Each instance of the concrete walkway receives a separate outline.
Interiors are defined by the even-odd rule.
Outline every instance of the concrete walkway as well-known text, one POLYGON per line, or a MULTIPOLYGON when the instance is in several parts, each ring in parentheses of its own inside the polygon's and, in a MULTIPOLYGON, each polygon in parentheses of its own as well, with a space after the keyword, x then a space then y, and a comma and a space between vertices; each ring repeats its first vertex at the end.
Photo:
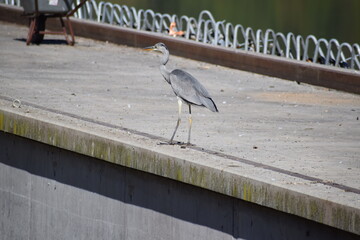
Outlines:
MULTIPOLYGON (((43 44, 26 46, 25 41, 27 28, 1 22, 0 27, 0 108, 9 111, 19 112, 35 118, 44 119, 55 113, 51 120, 60 125, 64 124, 62 113, 73 119, 69 121, 84 132, 90 129, 82 128, 81 121, 93 120, 91 130, 103 129, 96 122, 106 123, 130 131, 138 145, 187 160, 191 159, 215 168, 221 167, 223 171, 234 172, 245 177, 342 205, 360 212, 360 96, 283 80, 176 57, 170 57, 169 68, 182 68, 198 78, 211 94, 219 109, 219 113, 213 113, 204 108, 193 108, 193 121, 192 142, 196 147, 166 146, 157 144, 164 139, 169 139, 175 126, 177 115, 177 101, 169 85, 163 80, 158 68, 159 55, 133 48, 78 38, 75 47, 67 46, 63 40, 53 36, 46 36, 43 44), (21 108, 13 108, 10 99, 19 99, 23 104, 21 108), (237 169, 232 168, 233 162, 239 165, 237 169)), ((186 107, 185 105, 182 124, 175 139, 181 141, 186 141, 187 133, 186 107)), ((351 231, 360 233, 359 226, 353 226, 351 231)), ((123 137, 123 133, 119 133, 119 137, 123 137)))

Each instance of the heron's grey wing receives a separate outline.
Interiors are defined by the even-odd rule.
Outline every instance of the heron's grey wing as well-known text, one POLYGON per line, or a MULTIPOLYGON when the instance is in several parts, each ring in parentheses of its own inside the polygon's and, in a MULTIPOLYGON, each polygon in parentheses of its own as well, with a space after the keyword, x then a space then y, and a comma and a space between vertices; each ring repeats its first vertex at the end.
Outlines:
POLYGON ((170 82, 172 87, 175 94, 189 103, 202 106, 202 105, 214 112, 218 111, 216 106, 209 93, 204 87, 198 80, 188 73, 180 69, 176 69, 171 72, 170 77, 170 82))

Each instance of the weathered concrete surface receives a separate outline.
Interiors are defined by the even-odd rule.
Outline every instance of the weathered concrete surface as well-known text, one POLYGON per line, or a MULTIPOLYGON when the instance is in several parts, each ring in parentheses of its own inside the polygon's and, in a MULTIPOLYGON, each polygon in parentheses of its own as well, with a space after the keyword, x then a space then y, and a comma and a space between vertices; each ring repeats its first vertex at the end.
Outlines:
MULTIPOLYGON (((250 52, 206 44, 181 38, 170 37, 163 34, 136 30, 109 24, 104 24, 93 21, 74 18, 72 20, 72 27, 77 35, 87 38, 135 47, 141 47, 151 45, 155 42, 163 42, 172 49, 172 54, 179 56, 209 63, 256 73, 310 84, 353 93, 360 94, 360 76, 359 71, 315 64, 250 52)), ((4 4, 0 4, 0 21, 5 21, 23 25, 27 25, 27 19, 22 16, 23 10, 21 7, 16 7, 4 4)), ((60 31, 60 25, 57 19, 51 18, 47 20, 46 25, 49 30, 60 31)))
MULTIPOLYGON (((193 142, 198 147, 182 149, 178 146, 168 146, 158 145, 159 139, 168 138, 172 132, 176 120, 177 104, 169 86, 162 80, 158 68, 158 56, 136 49, 77 38, 78 44, 72 48, 59 41, 48 41, 39 46, 26 46, 23 40, 28 29, 7 24, 0 24, 0 87, 1 130, 10 132, 49 144, 173 179, 306 218, 354 233, 360 234, 359 168, 360 130, 360 96, 294 83, 181 58, 171 57, 169 65, 188 70, 206 86, 218 105, 220 113, 214 114, 205 109, 195 108, 193 112, 193 142), (20 108, 12 108, 9 98, 27 102, 20 108), (203 152, 202 148, 212 151, 203 152), (343 187, 349 187, 346 192, 343 187)), ((185 141, 187 132, 187 125, 183 123, 176 138, 185 141)))

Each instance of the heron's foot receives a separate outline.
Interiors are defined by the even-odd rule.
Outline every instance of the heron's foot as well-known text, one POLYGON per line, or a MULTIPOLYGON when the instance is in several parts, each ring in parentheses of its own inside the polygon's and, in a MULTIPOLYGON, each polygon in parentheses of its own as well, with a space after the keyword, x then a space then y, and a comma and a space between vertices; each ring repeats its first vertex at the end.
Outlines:
POLYGON ((182 147, 180 148, 192 147, 190 146, 194 146, 196 145, 189 142, 185 143, 186 142, 174 141, 169 141, 167 142, 159 142, 158 145, 177 145, 182 147))
POLYGON ((167 142, 161 142, 157 144, 159 145, 183 145, 184 143, 183 142, 169 141, 167 142))
POLYGON ((189 142, 185 143, 186 142, 178 142, 177 145, 179 145, 183 148, 194 146, 196 145, 189 142))
POLYGON ((189 143, 184 143, 180 144, 180 146, 182 149, 186 149, 184 148, 195 146, 195 145, 188 142, 189 143))

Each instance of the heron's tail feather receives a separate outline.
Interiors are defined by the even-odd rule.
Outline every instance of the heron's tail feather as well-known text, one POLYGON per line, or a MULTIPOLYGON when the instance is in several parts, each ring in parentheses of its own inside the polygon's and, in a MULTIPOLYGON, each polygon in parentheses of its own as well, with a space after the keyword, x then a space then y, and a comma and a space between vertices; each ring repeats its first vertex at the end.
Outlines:
POLYGON ((218 111, 217 107, 215 103, 211 98, 203 97, 201 99, 202 104, 207 108, 213 112, 218 112, 218 111))

